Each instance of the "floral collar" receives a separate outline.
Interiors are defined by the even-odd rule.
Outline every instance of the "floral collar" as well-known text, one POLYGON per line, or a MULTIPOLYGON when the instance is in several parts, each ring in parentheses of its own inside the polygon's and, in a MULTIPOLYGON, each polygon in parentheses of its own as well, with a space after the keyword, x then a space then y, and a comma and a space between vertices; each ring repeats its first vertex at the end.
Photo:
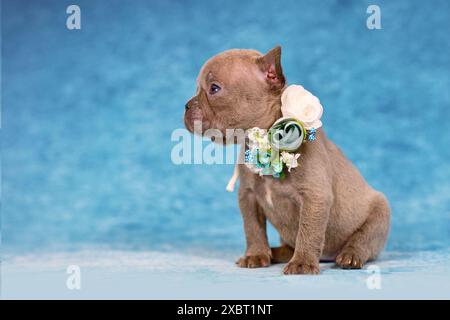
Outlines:
MULTIPOLYGON (((299 85, 291 85, 284 90, 281 99, 281 107, 282 117, 276 121, 269 130, 256 128, 249 129, 247 133, 248 141, 245 152, 245 162, 246 166, 259 175, 271 175, 275 178, 283 179, 286 174, 286 168, 288 172, 299 166, 298 161, 300 154, 296 152, 303 142, 314 141, 316 136, 316 130, 322 126, 321 117, 323 113, 323 108, 318 98, 299 85)), ((234 190, 234 185, 238 177, 238 171, 236 166, 233 176, 228 183, 227 190, 231 192, 234 190)))

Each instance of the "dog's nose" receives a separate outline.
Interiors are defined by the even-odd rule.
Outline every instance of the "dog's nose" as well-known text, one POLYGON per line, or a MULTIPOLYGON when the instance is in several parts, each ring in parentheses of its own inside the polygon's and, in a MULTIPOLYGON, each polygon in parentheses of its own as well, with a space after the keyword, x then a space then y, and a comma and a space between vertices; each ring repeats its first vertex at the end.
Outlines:
POLYGON ((197 102, 197 97, 195 96, 196 97, 192 97, 185 105, 185 109, 186 111, 190 109, 193 106, 197 105, 198 101, 197 102))

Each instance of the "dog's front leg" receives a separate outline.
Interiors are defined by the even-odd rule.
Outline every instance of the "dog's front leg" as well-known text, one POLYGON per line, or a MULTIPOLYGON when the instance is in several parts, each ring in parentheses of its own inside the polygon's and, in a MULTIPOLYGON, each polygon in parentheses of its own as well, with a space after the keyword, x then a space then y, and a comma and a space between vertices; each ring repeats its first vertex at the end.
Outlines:
POLYGON ((247 246, 245 255, 239 259, 236 263, 239 267, 248 268, 266 267, 270 265, 271 257, 271 251, 268 242, 266 230, 266 218, 261 208, 258 204, 254 192, 250 189, 244 187, 240 187, 238 193, 239 205, 243 219, 246 239, 246 246, 247 246))
POLYGON ((315 194, 313 197, 300 196, 294 200, 298 203, 300 210, 299 227, 296 239, 294 253, 291 259, 285 267, 283 271, 284 274, 318 274, 320 271, 319 266, 319 262, 325 239, 326 230, 331 204, 329 197, 315 194))

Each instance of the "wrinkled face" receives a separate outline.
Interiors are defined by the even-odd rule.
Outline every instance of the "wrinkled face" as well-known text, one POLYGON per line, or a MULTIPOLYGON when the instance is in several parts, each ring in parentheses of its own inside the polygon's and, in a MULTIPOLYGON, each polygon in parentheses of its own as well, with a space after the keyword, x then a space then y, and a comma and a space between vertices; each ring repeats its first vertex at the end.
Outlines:
POLYGON ((202 129, 194 133, 203 134, 209 129, 218 129, 225 135, 225 129, 248 129, 253 127, 268 128, 279 115, 279 108, 275 107, 280 99, 281 91, 284 86, 284 79, 279 61, 281 48, 277 47, 264 56, 254 50, 231 50, 223 52, 207 61, 200 71, 197 81, 197 93, 186 105, 186 110, 184 118, 185 126, 190 132, 194 132, 194 125, 197 121, 195 129, 202 129))

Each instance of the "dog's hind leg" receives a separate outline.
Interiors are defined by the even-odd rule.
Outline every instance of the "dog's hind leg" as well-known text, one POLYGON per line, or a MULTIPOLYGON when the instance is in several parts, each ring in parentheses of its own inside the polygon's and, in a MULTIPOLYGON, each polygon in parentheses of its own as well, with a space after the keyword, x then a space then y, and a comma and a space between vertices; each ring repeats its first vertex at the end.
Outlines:
POLYGON ((390 222, 390 209, 387 201, 383 194, 377 193, 373 199, 370 208, 370 213, 367 219, 360 228, 356 230, 348 240, 336 258, 336 264, 342 268, 347 269, 360 269, 368 261, 376 258, 383 248, 387 238, 390 222))
POLYGON ((272 256, 271 262, 274 263, 284 263, 288 262, 292 258, 294 251, 294 249, 285 243, 281 239, 281 243, 280 247, 275 247, 271 248, 272 256))

